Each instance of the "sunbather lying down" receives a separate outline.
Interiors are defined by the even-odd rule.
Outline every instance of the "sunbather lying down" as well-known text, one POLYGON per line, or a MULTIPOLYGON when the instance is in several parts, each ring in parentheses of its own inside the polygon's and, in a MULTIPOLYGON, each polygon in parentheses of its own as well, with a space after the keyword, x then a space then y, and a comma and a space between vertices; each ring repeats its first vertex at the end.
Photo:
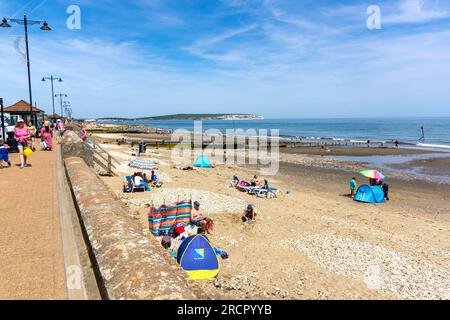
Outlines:
POLYGON ((197 200, 196 202, 195 200, 193 208, 191 212, 191 223, 201 228, 208 234, 212 234, 214 227, 214 223, 212 219, 208 217, 204 214, 202 212, 200 209, 200 204, 197 200))
POLYGON ((180 170, 186 171, 191 170, 196 170, 194 167, 190 166, 182 167, 176 166, 173 168, 180 170))

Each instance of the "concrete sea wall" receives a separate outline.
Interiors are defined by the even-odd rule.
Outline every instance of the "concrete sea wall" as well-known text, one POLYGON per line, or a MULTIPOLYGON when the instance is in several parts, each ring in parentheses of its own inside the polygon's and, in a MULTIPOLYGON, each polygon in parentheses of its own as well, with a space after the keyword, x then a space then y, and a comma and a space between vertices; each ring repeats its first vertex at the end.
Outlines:
POLYGON ((80 142, 75 138, 76 134, 72 131, 67 131, 68 134, 63 144, 63 154, 67 176, 86 242, 90 250, 91 261, 93 265, 101 295, 105 299, 140 299, 165 299, 169 300, 180 299, 197 299, 201 293, 195 286, 186 279, 184 273, 174 260, 168 256, 156 240, 144 236, 138 223, 134 220, 130 219, 128 210, 120 201, 116 199, 94 172, 82 158, 70 156, 70 152, 83 149, 81 145, 75 146, 80 142))

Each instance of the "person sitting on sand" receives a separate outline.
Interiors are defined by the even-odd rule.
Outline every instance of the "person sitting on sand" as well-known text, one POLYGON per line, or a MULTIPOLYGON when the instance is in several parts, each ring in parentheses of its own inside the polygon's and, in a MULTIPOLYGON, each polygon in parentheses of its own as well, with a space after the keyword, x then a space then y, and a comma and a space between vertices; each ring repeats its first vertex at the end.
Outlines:
POLYGON ((200 209, 200 202, 196 200, 193 204, 193 207, 191 211, 191 216, 190 218, 192 223, 197 226, 200 227, 209 234, 212 234, 214 226, 213 220, 205 215, 200 209))
POLYGON ((389 200, 388 194, 389 190, 389 185, 384 182, 383 180, 379 180, 377 183, 377 187, 378 185, 383 191, 385 200, 389 200))
POLYGON ((154 170, 152 170, 151 173, 151 177, 150 181, 153 182, 151 183, 156 182, 157 184, 158 180, 157 176, 154 170))
POLYGON ((354 176, 350 181, 350 196, 353 198, 355 194, 357 183, 356 179, 354 176))
POLYGON ((252 221, 256 221, 256 215, 257 215, 256 211, 253 206, 254 205, 249 204, 245 210, 244 211, 243 221, 245 222, 252 221))
POLYGON ((254 187, 261 186, 261 185, 259 181, 257 176, 256 175, 251 179, 250 183, 251 181, 251 186, 254 187))
POLYGON ((134 175, 134 182, 135 188, 140 188, 145 187, 146 191, 151 191, 151 189, 148 184, 148 183, 145 182, 142 176, 138 175, 134 175))

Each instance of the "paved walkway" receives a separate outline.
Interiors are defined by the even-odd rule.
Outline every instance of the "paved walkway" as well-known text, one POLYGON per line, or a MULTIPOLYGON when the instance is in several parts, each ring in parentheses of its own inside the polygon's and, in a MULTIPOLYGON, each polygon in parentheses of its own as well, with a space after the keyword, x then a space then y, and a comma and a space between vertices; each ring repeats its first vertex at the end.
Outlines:
POLYGON ((36 151, 29 159, 33 167, 21 169, 16 165, 20 163, 18 154, 11 154, 12 168, 0 169, 0 299, 68 299, 65 272, 57 189, 57 152, 44 152, 36 151))

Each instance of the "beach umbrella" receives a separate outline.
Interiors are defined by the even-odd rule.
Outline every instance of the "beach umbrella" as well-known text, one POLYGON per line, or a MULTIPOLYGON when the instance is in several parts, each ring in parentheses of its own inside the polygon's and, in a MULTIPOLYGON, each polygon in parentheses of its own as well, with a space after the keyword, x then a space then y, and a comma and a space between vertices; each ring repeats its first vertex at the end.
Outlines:
POLYGON ((383 180, 386 178, 385 175, 380 172, 376 170, 364 170, 360 172, 360 174, 368 178, 374 179, 377 180, 383 180))

